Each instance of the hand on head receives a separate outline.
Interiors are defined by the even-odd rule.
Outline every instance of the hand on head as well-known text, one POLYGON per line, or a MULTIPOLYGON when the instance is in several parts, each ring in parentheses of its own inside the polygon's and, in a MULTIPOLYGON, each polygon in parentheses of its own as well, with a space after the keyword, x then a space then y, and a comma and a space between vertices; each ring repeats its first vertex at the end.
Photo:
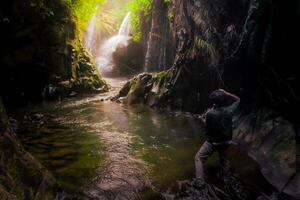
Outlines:
POLYGON ((228 92, 223 89, 220 88, 220 89, 217 90, 221 92, 224 94, 228 94, 228 92))
POLYGON ((228 92, 223 89, 219 88, 221 89, 216 90, 222 92, 222 94, 226 97, 231 99, 235 101, 239 100, 241 99, 237 96, 233 94, 228 92))
POLYGON ((223 106, 229 103, 227 102, 229 101, 235 101, 240 100, 238 99, 240 98, 235 95, 228 92, 223 89, 219 88, 221 89, 218 89, 212 92, 209 97, 212 103, 215 104, 217 105, 215 106, 223 106))

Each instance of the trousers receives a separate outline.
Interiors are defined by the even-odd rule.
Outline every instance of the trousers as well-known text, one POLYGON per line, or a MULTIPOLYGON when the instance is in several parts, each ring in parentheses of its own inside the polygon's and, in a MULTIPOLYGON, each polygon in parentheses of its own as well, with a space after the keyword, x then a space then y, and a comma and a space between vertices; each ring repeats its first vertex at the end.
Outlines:
POLYGON ((208 141, 205 141, 197 153, 195 157, 195 161, 196 177, 199 178, 205 179, 204 168, 204 163, 207 159, 209 157, 216 151, 217 151, 219 155, 219 159, 223 175, 224 174, 228 174, 230 168, 230 164, 228 158, 228 152, 229 146, 228 142, 221 143, 217 144, 212 143, 208 141))

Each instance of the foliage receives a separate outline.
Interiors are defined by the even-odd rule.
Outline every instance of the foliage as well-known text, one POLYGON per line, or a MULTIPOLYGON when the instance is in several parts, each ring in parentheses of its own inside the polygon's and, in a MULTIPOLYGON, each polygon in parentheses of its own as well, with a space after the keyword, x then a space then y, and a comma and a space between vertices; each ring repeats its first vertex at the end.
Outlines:
POLYGON ((150 13, 152 6, 152 0, 134 0, 128 3, 130 12, 131 12, 131 21, 132 27, 134 31, 133 39, 136 40, 140 40, 141 36, 141 21, 143 17, 148 17, 150 13))
POLYGON ((115 20, 115 25, 118 29, 121 23, 124 18, 124 17, 129 10, 128 6, 128 2, 132 1, 130 0, 106 0, 104 4, 101 7, 100 12, 104 12, 106 11, 110 12, 110 16, 115 20))
POLYGON ((168 12, 168 16, 169 20, 173 20, 175 16, 174 13, 168 12))
POLYGON ((82 26, 86 26, 88 21, 89 21, 93 14, 97 12, 97 10, 99 10, 101 4, 103 4, 104 0, 63 0, 63 1, 70 9, 73 14, 78 20, 79 25, 82 26))
POLYGON ((212 62, 213 64, 217 59, 217 52, 214 46, 215 45, 213 45, 202 39, 198 37, 196 37, 195 42, 196 47, 202 49, 204 49, 209 55, 212 62))
POLYGON ((160 81, 166 77, 167 75, 167 71, 160 71, 162 72, 158 72, 155 76, 155 79, 159 81, 160 81))
MULTIPOLYGON (((169 6, 168 14, 167 15, 170 21, 171 22, 172 22, 175 16, 174 12, 175 10, 175 5, 173 4, 169 4, 168 8, 169 6)), ((168 2, 170 1, 166 1, 164 2, 168 2)))
POLYGON ((128 11, 128 7, 127 4, 130 0, 106 0, 100 7, 99 11, 95 16, 97 33, 99 33, 100 37, 104 38, 107 36, 111 36, 113 33, 114 35, 119 28, 119 27, 124 17, 128 11))
POLYGON ((95 19, 97 31, 102 36, 110 35, 116 31, 118 27, 117 26, 117 20, 110 10, 105 10, 103 9, 97 14, 95 19))

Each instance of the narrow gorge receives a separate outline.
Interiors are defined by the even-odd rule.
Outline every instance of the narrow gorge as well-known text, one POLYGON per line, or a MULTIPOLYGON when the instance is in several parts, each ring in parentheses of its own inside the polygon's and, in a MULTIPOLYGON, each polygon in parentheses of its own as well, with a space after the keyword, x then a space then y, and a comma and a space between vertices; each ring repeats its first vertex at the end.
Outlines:
POLYGON ((26 200, 113 199, 188 199, 286 200, 300 199, 300 129, 298 116, 300 99, 297 51, 299 42, 300 0, 129 0, 29 0, 21 1, 4 1, 0 9, 0 21, 3 32, 0 61, 0 200, 22 199, 26 200), (194 157, 206 138, 207 127, 204 114, 212 108, 210 93, 221 88, 240 96, 240 103, 233 117, 233 136, 229 150, 230 176, 225 176, 219 166, 218 158, 215 154, 205 162, 205 171, 207 179, 203 182, 195 177, 194 157))

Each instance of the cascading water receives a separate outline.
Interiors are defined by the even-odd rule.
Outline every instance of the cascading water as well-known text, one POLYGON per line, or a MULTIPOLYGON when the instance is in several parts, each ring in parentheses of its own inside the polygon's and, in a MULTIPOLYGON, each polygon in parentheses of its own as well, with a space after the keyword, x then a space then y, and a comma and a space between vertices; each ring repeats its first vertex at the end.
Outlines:
POLYGON ((89 24, 86 37, 85 43, 85 47, 90 51, 94 50, 93 49, 93 44, 95 29, 95 19, 96 15, 94 14, 90 22, 89 23, 89 24))
POLYGON ((129 26, 130 12, 128 12, 123 20, 121 25, 119 29, 118 35, 123 35, 128 36, 129 34, 129 26))
POLYGON ((112 60, 112 56, 118 45, 123 45, 127 46, 128 42, 130 38, 129 33, 129 26, 130 12, 128 12, 123 20, 117 35, 115 35, 103 42, 103 43, 100 47, 99 51, 99 55, 96 58, 96 63, 98 67, 102 73, 104 75, 112 71, 112 70, 114 66, 112 60))

